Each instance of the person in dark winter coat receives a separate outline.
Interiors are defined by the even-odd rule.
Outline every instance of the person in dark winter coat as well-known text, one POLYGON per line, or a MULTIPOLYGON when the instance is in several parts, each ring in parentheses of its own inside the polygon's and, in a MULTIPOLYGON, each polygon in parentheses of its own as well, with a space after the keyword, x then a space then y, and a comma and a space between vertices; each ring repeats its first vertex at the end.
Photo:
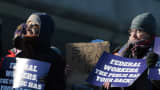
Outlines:
MULTIPOLYGON (((131 58, 142 59, 146 59, 146 56, 147 58, 149 54, 150 56, 150 52, 152 52, 154 41, 155 33, 154 35, 156 28, 156 23, 155 19, 151 13, 143 13, 135 17, 132 21, 130 29, 130 36, 129 40, 127 44, 127 49, 119 52, 121 55, 122 56, 131 58)), ((151 84, 147 77, 148 77, 147 74, 147 69, 135 82, 134 84, 129 87, 125 88, 125 90, 150 90, 151 88, 151 84)), ((154 61, 158 59, 155 57, 157 59, 152 58, 153 63, 154 61)))
POLYGON ((21 24, 20 27, 20 31, 17 30, 17 31, 14 38, 14 45, 16 49, 20 50, 20 52, 14 55, 17 57, 25 58, 34 59, 51 63, 51 67, 49 73, 47 74, 49 75, 44 78, 45 84, 45 89, 43 90, 65 90, 65 76, 64 72, 65 66, 65 62, 61 55, 56 50, 55 51, 51 45, 51 39, 53 32, 54 34, 55 25, 53 20, 50 16, 45 13, 34 13, 30 15, 25 24, 21 24))
MULTIPOLYGON (((153 47, 155 34, 156 26, 156 21, 152 14, 147 12, 143 13, 138 15, 132 20, 129 32, 130 35, 127 43, 115 53, 115 55, 131 58, 140 59, 146 59, 148 67, 155 65, 155 64, 158 59, 157 55, 154 53, 153 52, 153 47)), ((147 69, 131 86, 123 88, 123 90, 151 90, 151 84, 149 79, 148 81, 147 73, 147 69)), ((114 89, 112 90, 116 90, 118 89, 114 89)), ((154 90, 153 88, 152 90, 154 90)))

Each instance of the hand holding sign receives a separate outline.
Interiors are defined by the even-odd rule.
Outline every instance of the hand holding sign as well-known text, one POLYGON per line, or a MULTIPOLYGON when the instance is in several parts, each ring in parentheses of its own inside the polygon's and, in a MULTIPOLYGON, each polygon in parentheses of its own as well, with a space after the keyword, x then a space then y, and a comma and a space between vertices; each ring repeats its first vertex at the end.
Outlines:
POLYGON ((104 82, 103 86, 105 87, 103 88, 107 88, 105 89, 109 90, 110 84, 110 82, 104 82))
POLYGON ((112 88, 113 87, 127 87, 133 84, 134 81, 145 71, 146 67, 145 60, 141 59, 131 59, 117 56, 104 52, 103 54, 96 65, 96 66, 92 73, 91 72, 87 80, 89 83, 98 86, 102 86, 100 85, 106 84, 106 87, 110 86, 108 85, 110 82, 112 88), (107 82, 109 83, 104 83, 107 82))

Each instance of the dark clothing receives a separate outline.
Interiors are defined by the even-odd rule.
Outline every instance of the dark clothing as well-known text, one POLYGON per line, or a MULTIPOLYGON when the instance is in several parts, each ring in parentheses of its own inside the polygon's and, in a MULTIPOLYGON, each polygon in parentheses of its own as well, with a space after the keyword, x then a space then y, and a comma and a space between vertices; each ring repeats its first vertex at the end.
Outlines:
MULTIPOLYGON (((140 41, 134 44, 130 44, 128 48, 127 48, 125 52, 123 52, 123 56, 126 57, 130 58, 143 59, 148 53, 149 51, 150 53, 149 49, 151 49, 153 45, 153 41, 149 40, 151 41, 147 40, 144 40, 140 41)), ((125 87, 124 90, 149 90, 151 89, 150 80, 148 80, 147 71, 146 69, 145 71, 132 85, 128 87, 125 87)))
POLYGON ((34 13, 31 15, 35 15, 39 17, 41 23, 40 28, 40 33, 38 37, 24 37, 21 43, 22 47, 22 52, 17 55, 17 57, 27 58, 34 59, 51 63, 51 67, 47 77, 46 76, 45 81, 46 87, 45 85, 45 90, 65 90, 65 73, 64 75, 65 62, 63 58, 55 51, 52 49, 51 48, 51 38, 54 31, 54 23, 50 16, 44 13, 34 13))
MULTIPOLYGON (((129 58, 142 59, 148 54, 149 51, 150 53, 149 49, 152 48, 153 44, 153 40, 142 40, 134 44, 130 44, 126 43, 124 46, 123 45, 121 49, 119 46, 117 53, 122 56, 125 57, 129 58)), ((112 88, 108 90, 151 90, 151 84, 149 79, 148 81, 147 70, 145 70, 143 74, 131 85, 132 86, 119 88, 118 87, 116 88, 112 88)))
POLYGON ((149 51, 150 53, 149 49, 152 48, 153 48, 153 42, 155 41, 151 40, 143 40, 139 41, 134 44, 129 44, 126 48, 126 49, 121 52, 124 54, 121 54, 122 56, 130 58, 140 59, 144 58, 147 54, 149 51))
POLYGON ((146 77, 148 77, 147 74, 147 70, 145 70, 143 74, 130 86, 129 87, 125 87, 124 90, 151 90, 151 85, 150 80, 146 77))
POLYGON ((160 81, 158 80, 153 80, 151 81, 152 85, 152 90, 160 90, 160 81))
MULTIPOLYGON (((14 51, 10 50, 9 49, 7 53, 5 53, 6 58, 7 57, 18 57, 27 58, 36 59, 42 61, 48 62, 51 63, 51 67, 47 77, 45 79, 45 90, 65 90, 65 80, 64 76, 65 77, 64 73, 65 63, 64 59, 60 56, 57 52, 50 48, 40 47, 36 47, 38 48, 31 49, 27 48, 18 54, 16 56, 16 53, 14 51), (30 52, 34 52, 35 53, 30 53, 30 52), (33 54, 35 55, 32 55, 33 54)), ((29 45, 25 45, 26 47, 29 45)), ((1 62, 0 65, 1 67, 1 62)), ((2 60, 1 61, 2 63, 2 60)))
POLYGON ((49 16, 45 13, 34 13, 31 15, 36 15, 40 21, 40 32, 39 36, 31 37, 20 36, 20 37, 19 41, 15 42, 17 44, 15 45, 20 45, 20 48, 17 48, 21 50, 22 51, 15 56, 17 57, 26 58, 39 60, 42 61, 51 63, 51 67, 48 74, 49 75, 44 78, 45 85, 45 89, 43 90, 65 90, 65 73, 64 75, 65 62, 61 55, 58 54, 55 50, 51 49, 51 38, 54 31, 54 23, 50 16, 49 16))
POLYGON ((45 78, 46 84, 45 90, 65 90, 65 80, 64 76, 65 78, 64 73, 65 63, 61 56, 54 51, 50 48, 44 47, 31 47, 35 45, 31 45, 28 44, 24 45, 24 48, 21 53, 18 54, 17 57, 27 58, 36 59, 42 61, 48 62, 52 64, 50 70, 46 79, 45 78))

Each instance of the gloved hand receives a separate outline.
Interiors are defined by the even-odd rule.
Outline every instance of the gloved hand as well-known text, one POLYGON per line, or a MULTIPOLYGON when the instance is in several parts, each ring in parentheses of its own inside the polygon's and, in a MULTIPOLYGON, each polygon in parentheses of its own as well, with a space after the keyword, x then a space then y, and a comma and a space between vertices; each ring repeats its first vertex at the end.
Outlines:
POLYGON ((135 47, 131 49, 132 53, 132 56, 136 58, 141 58, 145 56, 148 51, 149 47, 147 46, 135 46, 135 47))
POLYGON ((141 40, 139 41, 134 44, 132 50, 131 48, 132 54, 132 56, 135 58, 143 58, 149 50, 150 46, 151 46, 151 42, 147 40, 141 40))
POLYGON ((158 61, 158 57, 159 57, 156 53, 152 52, 148 53, 148 54, 146 58, 147 62, 147 65, 149 68, 155 66, 156 62, 158 61))

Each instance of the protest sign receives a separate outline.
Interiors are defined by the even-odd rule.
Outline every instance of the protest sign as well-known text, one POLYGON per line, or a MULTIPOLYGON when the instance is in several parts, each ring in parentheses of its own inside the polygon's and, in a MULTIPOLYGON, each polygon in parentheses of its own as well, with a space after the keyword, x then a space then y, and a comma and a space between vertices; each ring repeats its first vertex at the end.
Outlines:
POLYGON ((12 86, 13 84, 13 72, 16 61, 16 59, 14 58, 5 58, 1 61, 0 74, 0 90, 13 90, 12 86))
POLYGON ((70 43, 66 45, 66 57, 67 63, 71 65, 77 69, 78 69, 78 71, 82 72, 87 73, 91 71, 93 67, 97 62, 102 53, 105 51, 109 52, 109 46, 110 46, 109 42, 105 41, 104 42, 96 43, 70 43))
POLYGON ((6 58, 3 60, 2 67, 0 69, 0 90, 13 90, 13 87, 16 90, 44 90, 45 84, 45 77, 46 77, 50 67, 50 63, 40 61, 31 59, 21 58, 6 58))
POLYGON ((149 75, 148 76, 150 80, 160 80, 160 61, 158 61, 155 67, 149 68, 149 72, 148 70, 149 75))
POLYGON ((141 59, 134 59, 126 58, 118 56, 117 56, 104 52, 102 56, 100 58, 95 68, 91 74, 90 72, 89 78, 88 76, 87 82, 94 85, 99 86, 103 85, 104 82, 109 82, 111 83, 111 87, 127 87, 133 84, 134 81, 145 71, 146 67, 147 67, 145 63, 146 63, 145 60, 141 59))
POLYGON ((153 51, 160 56, 160 37, 155 37, 154 44, 154 46, 153 51))
MULTIPOLYGON (((148 75, 149 79, 154 80, 160 80, 160 60, 158 60, 155 66, 156 67, 149 68, 148 75)), ((160 57, 160 37, 155 37, 154 44, 153 52, 159 55, 160 57)))
POLYGON ((21 88, 35 90, 44 90, 45 85, 44 81, 45 83, 45 79, 49 71, 51 64, 47 62, 44 62, 32 59, 20 58, 16 58, 16 64, 15 68, 13 84, 13 88, 21 88))
POLYGON ((105 42, 88 43, 68 43, 66 46, 66 56, 67 64, 71 65, 72 67, 72 71, 67 78, 67 86, 72 86, 72 84, 82 84, 86 83, 85 81, 89 74, 92 70, 93 68, 96 64, 99 58, 104 51, 110 52, 109 51, 109 47, 110 45, 108 41, 103 41, 105 42))

